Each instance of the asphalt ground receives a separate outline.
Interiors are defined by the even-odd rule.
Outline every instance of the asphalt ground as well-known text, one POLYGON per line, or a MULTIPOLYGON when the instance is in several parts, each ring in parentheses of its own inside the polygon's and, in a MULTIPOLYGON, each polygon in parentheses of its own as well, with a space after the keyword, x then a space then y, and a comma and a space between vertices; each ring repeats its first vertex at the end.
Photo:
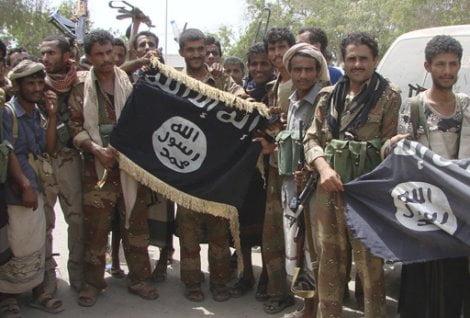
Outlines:
MULTIPOLYGON (((80 307, 77 303, 77 294, 69 285, 66 265, 68 252, 67 247, 67 228, 62 216, 61 208, 56 204, 57 223, 54 232, 54 253, 60 253, 56 258, 57 264, 58 290, 56 296, 62 300, 65 310, 58 314, 50 314, 29 307, 28 304, 32 298, 31 293, 24 293, 19 299, 22 316, 27 318, 64 317, 114 317, 118 318, 177 317, 187 318, 200 317, 224 317, 231 318, 254 317, 282 317, 287 313, 293 311, 301 305, 301 301, 297 299, 296 304, 275 315, 264 314, 262 303, 255 300, 254 290, 239 298, 233 298, 225 302, 215 302, 210 296, 208 280, 207 244, 202 244, 201 257, 202 269, 206 277, 203 289, 206 297, 202 303, 189 302, 183 295, 184 287, 179 279, 180 261, 178 238, 174 238, 175 251, 173 264, 168 266, 168 275, 166 281, 161 283, 155 283, 161 297, 156 300, 144 300, 137 296, 128 293, 126 279, 115 279, 106 272, 107 289, 99 295, 96 305, 89 308, 80 307)), ((397 299, 399 288, 400 266, 386 266, 387 294, 387 317, 396 317, 397 299)), ((347 318, 363 317, 363 312, 357 309, 354 293, 354 284, 352 280, 349 284, 350 292, 350 297, 344 304, 343 316, 347 318)), ((258 277, 261 267, 261 260, 260 251, 255 249, 253 253, 253 259, 256 277, 258 277)), ((158 260, 159 252, 157 247, 148 247, 152 265, 158 260)), ((121 265, 127 274, 127 269, 121 247, 121 265)))

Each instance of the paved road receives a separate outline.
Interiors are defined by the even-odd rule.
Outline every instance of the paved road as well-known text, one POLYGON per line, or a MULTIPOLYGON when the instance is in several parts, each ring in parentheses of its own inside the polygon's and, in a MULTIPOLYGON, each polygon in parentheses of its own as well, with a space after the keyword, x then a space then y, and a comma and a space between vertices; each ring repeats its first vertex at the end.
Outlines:
MULTIPOLYGON (((186 300, 183 295, 183 286, 179 279, 179 252, 177 239, 175 239, 175 261, 168 270, 168 277, 165 282, 156 284, 161 297, 153 301, 144 300, 127 292, 126 279, 115 279, 106 274, 106 280, 109 287, 99 296, 96 306, 89 308, 84 308, 77 305, 76 301, 77 295, 69 286, 66 267, 67 253, 67 237, 66 226, 61 215, 60 207, 56 206, 57 216, 57 222, 54 234, 54 253, 61 253, 56 259, 58 264, 57 275, 59 279, 59 287, 57 295, 64 303, 65 311, 53 316, 58 318, 93 317, 133 318, 160 317, 182 317, 187 318, 211 316, 229 318, 256 317, 280 317, 296 308, 300 302, 277 315, 266 315, 262 308, 262 303, 257 302, 254 298, 254 291, 241 298, 232 299, 227 302, 219 303, 212 300, 208 287, 207 279, 203 287, 207 299, 201 303, 196 303, 186 300)), ((387 298, 388 308, 388 317, 395 317, 396 307, 396 298, 398 287, 397 274, 399 270, 387 270, 389 293, 392 296, 387 298)), ((23 317, 34 318, 52 317, 51 315, 26 306, 31 299, 31 294, 25 294, 19 299, 23 317)), ((344 310, 344 317, 349 318, 363 317, 363 313, 354 309, 354 301, 351 296, 344 310)), ((207 278, 207 244, 202 246, 202 266, 207 278)), ((261 261, 259 252, 255 251, 253 258, 258 276, 261 261)), ((158 259, 158 249, 151 247, 150 252, 152 263, 158 259)), ((350 282, 350 289, 354 287, 354 282, 350 282)), ((120 260, 124 262, 123 255, 120 260)), ((127 271, 124 263, 123 268, 127 271)))

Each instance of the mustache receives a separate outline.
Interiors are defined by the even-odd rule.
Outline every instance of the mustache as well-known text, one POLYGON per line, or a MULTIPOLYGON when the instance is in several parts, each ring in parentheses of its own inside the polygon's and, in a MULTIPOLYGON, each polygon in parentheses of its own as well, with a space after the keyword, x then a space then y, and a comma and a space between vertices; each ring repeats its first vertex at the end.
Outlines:
POLYGON ((103 63, 102 62, 101 66, 112 65, 114 65, 114 62, 110 62, 108 61, 103 63))

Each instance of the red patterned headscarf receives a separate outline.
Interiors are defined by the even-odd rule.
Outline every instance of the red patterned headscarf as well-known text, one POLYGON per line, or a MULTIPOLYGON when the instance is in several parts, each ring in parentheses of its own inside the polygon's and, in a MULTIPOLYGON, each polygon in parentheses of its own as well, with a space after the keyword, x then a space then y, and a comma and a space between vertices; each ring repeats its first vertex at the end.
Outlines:
POLYGON ((46 83, 50 88, 58 93, 64 93, 70 91, 73 85, 78 81, 77 76, 77 69, 75 61, 71 59, 67 61, 67 72, 64 74, 51 74, 47 73, 45 79, 46 83))

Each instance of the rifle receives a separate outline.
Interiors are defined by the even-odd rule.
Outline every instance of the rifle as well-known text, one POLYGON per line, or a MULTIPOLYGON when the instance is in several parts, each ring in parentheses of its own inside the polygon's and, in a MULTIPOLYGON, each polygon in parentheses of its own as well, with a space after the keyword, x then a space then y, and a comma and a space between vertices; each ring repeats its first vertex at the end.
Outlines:
POLYGON ((310 215, 306 214, 304 209, 312 194, 315 191, 317 182, 317 174, 313 172, 299 196, 296 212, 298 225, 298 231, 295 240, 297 244, 297 267, 294 272, 291 288, 292 292, 296 295, 303 298, 313 298, 316 290, 316 284, 314 278, 309 273, 305 271, 304 266, 305 255, 304 248, 304 242, 307 241, 307 246, 313 266, 314 263, 315 265, 316 255, 313 244, 313 237, 306 237, 312 235, 311 231, 306 228, 311 228, 310 215))
POLYGON ((79 0, 77 4, 75 15, 71 20, 63 16, 57 11, 50 15, 49 22, 55 26, 66 36, 70 38, 75 42, 76 41, 79 45, 83 45, 83 41, 86 33, 88 14, 87 4, 87 0, 79 0))
POLYGON ((409 98, 413 96, 413 95, 417 95, 421 92, 425 91, 426 89, 426 88, 421 86, 418 84, 414 85, 410 84, 408 84, 409 91, 408 92, 408 96, 409 98))
POLYGON ((120 20, 128 18, 132 18, 136 17, 137 18, 144 23, 150 28, 155 27, 155 25, 153 25, 151 20, 149 16, 144 14, 143 11, 127 2, 128 1, 109 1, 109 3, 108 4, 110 8, 117 9, 120 14, 115 17, 119 20, 120 20), (116 2, 120 2, 124 5, 118 6, 114 4, 116 2))
MULTIPOLYGON (((301 184, 297 184, 297 195, 290 200, 289 204, 289 208, 295 212, 298 228, 294 241, 296 242, 296 256, 297 254, 296 266, 291 287, 292 292, 298 296, 305 298, 311 298, 314 296, 315 284, 314 280, 304 269, 305 254, 304 249, 305 240, 307 240, 310 253, 312 259, 316 258, 313 250, 312 241, 311 234, 310 228, 311 226, 309 215, 305 213, 304 208, 309 200, 316 187, 317 179, 317 174, 313 172, 305 185, 301 184)), ((298 144, 299 150, 299 157, 296 171, 303 171, 305 166, 305 157, 303 143, 303 121, 299 121, 299 140, 298 144)))
POLYGON ((257 29, 256 34, 253 40, 253 44, 257 43, 259 41, 258 38, 260 34, 261 27, 263 23, 262 16, 265 11, 267 12, 265 24, 265 29, 261 39, 264 37, 267 32, 269 24, 269 22, 271 14, 271 9, 266 7, 265 6, 259 16, 259 20, 260 19, 257 29))
MULTIPOLYGON (((299 123, 299 140, 298 144, 299 150, 299 158, 297 164, 297 171, 301 171, 304 169, 305 161, 305 157, 303 143, 303 123, 302 119, 299 123)), ((300 194, 302 189, 301 184, 297 184, 297 196, 292 198, 290 202, 289 203, 289 207, 292 211, 296 211, 298 207, 299 199, 300 194)))

